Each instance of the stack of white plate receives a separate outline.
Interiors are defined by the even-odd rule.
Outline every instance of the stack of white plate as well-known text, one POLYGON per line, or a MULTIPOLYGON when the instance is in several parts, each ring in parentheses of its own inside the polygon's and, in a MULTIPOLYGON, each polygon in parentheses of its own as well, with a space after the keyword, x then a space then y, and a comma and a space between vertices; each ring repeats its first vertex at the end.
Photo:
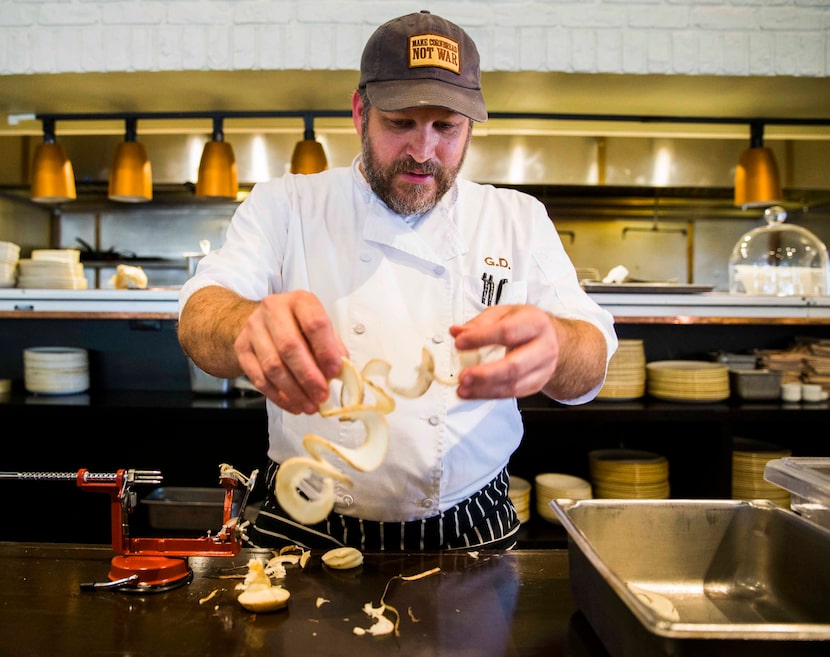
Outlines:
POLYGON ((645 395, 646 379, 646 363, 643 340, 633 339, 620 339, 618 349, 609 362, 606 380, 596 398, 606 400, 626 400, 637 399, 645 395))
POLYGON ((664 400, 693 402, 726 400, 730 395, 729 369, 727 364, 707 361, 683 360, 652 361, 646 365, 648 392, 651 396, 664 400))
POLYGON ((90 384, 88 354, 85 349, 64 347, 32 347, 24 350, 24 386, 29 393, 44 394, 75 394, 88 390, 90 384))
POLYGON ((14 287, 16 283, 17 269, 20 249, 19 245, 10 242, 0 241, 0 288, 7 288, 14 287))
POLYGON ((761 441, 742 438, 733 438, 732 465, 732 498, 740 500, 767 499, 783 507, 790 507, 790 492, 786 489, 765 480, 764 475, 766 465, 769 461, 791 456, 791 450, 782 447, 761 441))
POLYGON ((551 500, 558 499, 591 499, 593 495, 590 482, 577 476, 561 473, 540 473, 535 478, 536 508, 538 514, 545 519, 554 523, 560 523, 558 518, 550 505, 551 500))
POLYGON ((520 522, 524 523, 528 521, 530 517, 530 498, 531 488, 530 484, 526 479, 516 476, 511 475, 509 479, 509 486, 508 495, 513 504, 520 522))
POLYGON ((20 274, 18 280, 18 287, 25 288, 80 289, 87 289, 87 281, 80 258, 80 251, 76 249, 43 249, 33 251, 30 259, 21 259, 18 263, 20 274))
POLYGON ((627 449, 607 449, 589 451, 589 466, 594 493, 598 498, 615 499, 668 499, 670 494, 669 478, 669 464, 666 457, 652 452, 627 449))

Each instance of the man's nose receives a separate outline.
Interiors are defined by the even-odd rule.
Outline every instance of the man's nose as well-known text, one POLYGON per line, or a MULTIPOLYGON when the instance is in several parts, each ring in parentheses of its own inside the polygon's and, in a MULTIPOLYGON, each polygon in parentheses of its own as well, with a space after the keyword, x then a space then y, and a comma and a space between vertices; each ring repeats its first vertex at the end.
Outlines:
POLYGON ((416 162, 423 163, 433 158, 438 140, 437 136, 434 131, 427 127, 415 129, 412 133, 408 149, 408 153, 416 162))

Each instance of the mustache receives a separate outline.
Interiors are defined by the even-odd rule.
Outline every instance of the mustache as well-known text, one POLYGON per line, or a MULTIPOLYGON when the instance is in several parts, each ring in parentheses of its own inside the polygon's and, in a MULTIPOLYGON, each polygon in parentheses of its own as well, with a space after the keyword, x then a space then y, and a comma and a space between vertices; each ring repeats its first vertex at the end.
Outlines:
POLYGON ((391 172, 392 174, 405 173, 412 173, 422 175, 429 175, 433 176, 437 174, 441 171, 441 166, 430 160, 422 163, 417 162, 410 156, 396 161, 393 165, 391 172))

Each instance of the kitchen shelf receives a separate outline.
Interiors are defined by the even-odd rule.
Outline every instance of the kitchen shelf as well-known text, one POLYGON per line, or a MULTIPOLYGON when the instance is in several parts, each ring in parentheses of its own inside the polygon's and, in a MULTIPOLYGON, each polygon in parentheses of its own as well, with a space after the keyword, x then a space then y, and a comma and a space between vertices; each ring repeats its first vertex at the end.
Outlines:
POLYGON ((7 288, 0 290, 0 318, 16 319, 37 317, 43 319, 81 318, 142 319, 176 319, 178 315, 178 289, 158 288, 127 290, 109 290, 103 289, 77 290, 7 288))
POLYGON ((830 318, 830 296, 770 296, 734 294, 715 292, 696 294, 648 294, 606 293, 590 293, 589 296, 614 315, 617 323, 670 323, 674 324, 737 323, 822 323, 830 318))
MULTIPOLYGON (((742 295, 712 292, 700 294, 655 294, 591 293, 591 297, 604 308, 613 314, 617 323, 626 324, 825 324, 830 323, 830 296, 802 296, 782 297, 742 295)), ((178 316, 178 288, 151 288, 144 290, 66 290, 6 288, 0 290, 0 318, 16 318, 37 316, 43 318, 83 317, 100 318, 109 316, 116 319, 131 318, 146 318, 149 312, 153 318, 174 319, 178 316)))

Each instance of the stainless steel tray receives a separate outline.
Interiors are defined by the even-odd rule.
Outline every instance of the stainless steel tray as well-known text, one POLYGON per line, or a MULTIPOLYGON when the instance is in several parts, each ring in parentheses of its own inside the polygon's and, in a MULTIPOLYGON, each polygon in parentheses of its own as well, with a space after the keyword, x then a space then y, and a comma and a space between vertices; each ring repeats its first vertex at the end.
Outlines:
POLYGON ((550 504, 568 534, 570 579, 575 601, 605 647, 615 657, 642 657, 646 655, 830 655, 830 531, 766 501, 702 500, 559 500, 550 504), (653 602, 667 603, 677 614, 673 617, 653 602), (649 593, 650 603, 638 593, 649 593))
POLYGON ((608 283, 586 281, 581 282, 583 289, 590 293, 617 293, 640 294, 697 294, 714 291, 714 285, 702 284, 688 284, 666 283, 608 283))
MULTIPOLYGON (((147 506, 150 527, 154 529, 175 530, 193 530, 197 531, 216 530, 222 527, 225 491, 223 488, 176 487, 160 487, 151 491, 141 502, 147 506)), ((242 495, 241 491, 235 490, 233 494, 232 516, 237 515, 242 495)))

